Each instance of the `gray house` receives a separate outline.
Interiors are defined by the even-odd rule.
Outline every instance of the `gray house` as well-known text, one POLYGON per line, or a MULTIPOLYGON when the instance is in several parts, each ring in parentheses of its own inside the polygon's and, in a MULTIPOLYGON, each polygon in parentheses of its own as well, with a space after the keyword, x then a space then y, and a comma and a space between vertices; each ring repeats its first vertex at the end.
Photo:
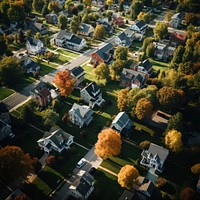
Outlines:
POLYGON ((94 28, 89 24, 84 23, 80 23, 82 24, 80 25, 78 30, 77 33, 77 34, 89 37, 92 37, 94 32, 94 28))
POLYGON ((79 66, 77 67, 76 67, 71 70, 71 74, 76 80, 75 87, 78 87, 80 83, 82 83, 85 79, 85 73, 83 68, 79 66))
POLYGON ((47 14, 45 17, 47 23, 53 24, 57 24, 58 22, 58 16, 55 14, 54 14, 50 13, 52 14, 47 14))
POLYGON ((0 122, 0 141, 3 140, 3 139, 11 134, 12 134, 11 126, 3 121, 1 119, 0 122))
POLYGON ((170 26, 172 26, 174 28, 178 28, 180 26, 181 22, 184 17, 184 13, 177 13, 173 15, 170 22, 170 26))

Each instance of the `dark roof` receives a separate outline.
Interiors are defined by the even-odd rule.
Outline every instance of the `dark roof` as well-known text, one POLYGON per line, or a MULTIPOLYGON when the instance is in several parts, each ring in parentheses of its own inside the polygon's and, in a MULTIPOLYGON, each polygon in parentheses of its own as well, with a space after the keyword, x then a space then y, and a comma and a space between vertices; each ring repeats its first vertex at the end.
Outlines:
POLYGON ((120 200, 133 200, 134 195, 135 193, 133 191, 125 190, 119 199, 120 200))
POLYGON ((2 113, 6 113, 10 111, 8 109, 4 102, 1 101, 0 104, 0 115, 2 113))
POLYGON ((38 91, 42 89, 43 88, 48 88, 49 90, 52 89, 56 89, 55 86, 54 86, 49 83, 41 81, 34 89, 34 91, 37 90, 38 91))
POLYGON ((79 66, 74 68, 71 70, 71 73, 74 75, 72 76, 76 76, 75 77, 79 75, 83 72, 84 72, 83 68, 79 66))
POLYGON ((39 39, 33 38, 27 38, 27 40, 31 45, 36 46, 37 46, 37 44, 41 41, 39 39))
POLYGON ((79 37, 75 35, 73 35, 70 40, 66 40, 69 41, 75 44, 81 44, 81 43, 83 39, 84 38, 79 37))
POLYGON ((123 6, 131 6, 131 2, 124 1, 123 4, 123 6))
POLYGON ((4 122, 5 121, 0 120, 0 130, 8 124, 4 122))
POLYGON ((127 82, 131 82, 134 78, 135 77, 134 70, 123 68, 120 78, 120 80, 123 80, 127 82))
POLYGON ((46 27, 41 23, 35 22, 32 24, 34 25, 36 29, 41 31, 42 27, 46 27))
POLYGON ((71 38, 73 34, 74 33, 67 32, 63 30, 60 30, 56 37, 58 39, 63 39, 64 36, 66 36, 71 38))
POLYGON ((29 63, 25 66, 26 65, 23 66, 24 70, 28 69, 32 69, 32 70, 36 71, 36 69, 38 66, 36 62, 31 59, 31 62, 29 63))
POLYGON ((140 27, 140 29, 145 26, 146 26, 146 24, 143 20, 139 20, 139 21, 135 23, 136 27, 137 25, 139 29, 140 27))
POLYGON ((126 45, 126 46, 130 46, 131 44, 130 38, 124 33, 126 32, 123 32, 119 35, 118 36, 121 41, 125 41, 126 45))
POLYGON ((150 60, 147 59, 145 60, 141 62, 140 62, 138 66, 140 66, 144 67, 144 70, 145 68, 148 72, 152 67, 152 63, 148 61, 150 60))
POLYGON ((143 83, 144 79, 141 75, 142 74, 138 74, 135 79, 136 79, 141 83, 143 83))
POLYGON ((91 29, 91 25, 90 24, 80 23, 82 24, 78 27, 80 28, 77 30, 85 33, 89 33, 90 27, 91 29))
POLYGON ((114 46, 110 43, 107 43, 106 45, 96 51, 95 53, 99 55, 99 57, 103 58, 101 59, 105 61, 108 60, 111 55, 113 55, 111 51, 110 51, 113 47, 114 46))
POLYGON ((95 98, 101 93, 100 88, 95 82, 91 82, 88 86, 85 87, 85 89, 89 94, 91 97, 95 98))
POLYGON ((92 185, 87 182, 83 177, 82 179, 81 177, 80 182, 76 189, 78 192, 84 196, 86 195, 92 186, 92 185))

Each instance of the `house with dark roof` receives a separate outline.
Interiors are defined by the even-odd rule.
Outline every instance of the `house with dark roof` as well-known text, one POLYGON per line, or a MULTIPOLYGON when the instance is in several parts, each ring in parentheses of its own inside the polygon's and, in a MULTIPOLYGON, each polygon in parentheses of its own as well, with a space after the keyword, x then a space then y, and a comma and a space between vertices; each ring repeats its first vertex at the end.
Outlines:
POLYGON ((174 28, 178 28, 180 26, 181 22, 183 19, 185 15, 183 12, 182 13, 178 13, 174 14, 171 18, 171 20, 169 24, 170 26, 174 28))
POLYGON ((173 32, 170 36, 169 39, 170 39, 170 43, 168 43, 172 46, 175 46, 176 47, 180 45, 183 45, 181 46, 185 45, 186 37, 187 37, 186 33, 173 32))
POLYGON ((71 195, 77 199, 84 199, 84 200, 88 199, 91 194, 94 190, 94 177, 90 174, 86 172, 83 175, 76 179, 76 181, 69 187, 70 193, 71 195))
POLYGON ((53 24, 57 24, 58 22, 58 16, 56 14, 50 13, 51 14, 47 14, 45 17, 46 23, 53 24))
POLYGON ((114 52, 114 48, 112 44, 111 43, 107 43, 106 45, 96 51, 97 52, 92 53, 90 63, 94 65, 97 65, 104 62, 104 63, 108 64, 111 63, 111 62, 113 58, 114 52))
POLYGON ((80 91, 80 96, 85 102, 89 104, 89 107, 93 108, 95 105, 100 106, 106 101, 102 98, 102 91, 101 91, 99 86, 94 82, 92 82, 88 84, 80 91))
POLYGON ((153 143, 151 143, 149 149, 147 150, 143 150, 142 154, 141 152, 142 158, 140 164, 149 168, 154 168, 156 172, 161 173, 163 173, 162 172, 164 168, 164 164, 168 156, 169 152, 170 151, 166 149, 153 143))
POLYGON ((1 120, 6 123, 10 123, 11 122, 10 117, 9 111, 7 107, 3 101, 0 101, 0 120, 1 120))
POLYGON ((128 37, 125 33, 125 31, 121 33, 115 38, 115 44, 119 46, 130 47, 134 38, 135 37, 128 37))
POLYGON ((130 28, 130 29, 139 33, 144 34, 146 33, 146 30, 148 26, 143 20, 138 20, 140 21, 135 22, 135 24, 133 24, 130 28))
POLYGON ((25 55, 21 57, 20 60, 20 64, 23 68, 24 72, 28 74, 30 73, 34 73, 33 74, 39 71, 40 70, 40 66, 33 60, 29 57, 29 56, 25 55))
POLYGON ((65 30, 60 30, 60 31, 57 35, 54 40, 54 44, 58 46, 59 46, 70 49, 77 51, 79 51, 85 47, 86 45, 86 40, 83 38, 77 36, 72 33, 64 31, 65 30))
POLYGON ((41 147, 46 153, 50 153, 52 150, 56 151, 60 153, 64 150, 66 150, 70 149, 70 146, 73 142, 73 138, 75 137, 67 133, 61 129, 55 128, 57 127, 52 127, 50 131, 49 132, 45 132, 42 138, 37 141, 39 147, 41 147))
POLYGON ((114 18, 113 21, 114 26, 120 27, 124 25, 125 25, 124 19, 123 18, 119 16, 119 17, 114 18))
POLYGON ((109 22, 108 18, 100 18, 102 19, 98 19, 96 24, 98 25, 102 25, 107 32, 109 33, 113 33, 114 29, 113 25, 111 25, 113 24, 109 22))
POLYGON ((42 23, 34 22, 31 27, 31 28, 33 31, 34 32, 39 32, 41 35, 49 33, 48 32, 48 28, 42 23))
POLYGON ((90 107, 85 105, 81 105, 74 103, 72 107, 69 112, 69 118, 72 123, 76 125, 80 128, 81 128, 85 125, 86 126, 88 126, 91 121, 93 120, 93 116, 92 116, 94 112, 94 111, 90 109, 90 107))
POLYGON ((38 103, 41 107, 44 107, 48 105, 52 100, 53 99, 57 98, 58 96, 59 98, 59 93, 57 89, 52 85, 49 83, 43 82, 41 82, 31 91, 30 92, 31 97, 35 98, 38 103))
POLYGON ((116 130, 120 132, 123 135, 127 137, 133 132, 133 122, 126 113, 127 112, 119 112, 115 118, 112 122, 112 123, 111 127, 116 130))
POLYGON ((81 23, 78 29, 77 34, 89 37, 93 37, 94 30, 93 26, 89 25, 91 24, 81 23))
POLYGON ((1 120, 0 121, 0 141, 3 140, 3 139, 11 134, 12 134, 11 126, 5 122, 1 120))
POLYGON ((146 78, 144 74, 140 72, 130 69, 123 68, 120 78, 120 85, 122 85, 124 87, 134 88, 138 88, 142 87, 144 83, 146 80, 146 78))
POLYGON ((79 67, 76 67, 72 69, 71 70, 71 76, 73 76, 76 80, 76 82, 74 86, 76 89, 79 85, 80 84, 85 80, 85 74, 84 70, 81 66, 77 66, 79 67))
POLYGON ((129 37, 132 42, 134 40, 136 35, 135 31, 131 30, 131 28, 129 27, 127 27, 124 32, 125 33, 127 37, 129 37))
POLYGON ((27 38, 26 47, 27 52, 30 54, 36 55, 37 54, 41 54, 45 53, 46 49, 44 46, 43 42, 41 40, 34 38, 27 38))

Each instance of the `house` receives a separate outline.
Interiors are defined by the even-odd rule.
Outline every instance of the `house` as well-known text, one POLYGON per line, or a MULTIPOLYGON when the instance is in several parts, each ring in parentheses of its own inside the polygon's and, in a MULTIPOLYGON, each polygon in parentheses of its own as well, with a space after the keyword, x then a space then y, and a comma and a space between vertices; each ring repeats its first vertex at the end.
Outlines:
POLYGON ((65 0, 55 0, 57 1, 59 6, 63 6, 65 2, 65 0))
POLYGON ((48 32, 48 30, 46 26, 42 23, 34 22, 31 27, 33 28, 31 29, 35 32, 39 32, 41 35, 49 33, 48 32))
POLYGON ((125 32, 123 32, 119 34, 115 39, 115 44, 119 46, 121 46, 130 47, 132 43, 133 39, 132 41, 131 38, 126 35, 125 32))
POLYGON ((131 2, 125 1, 123 3, 123 9, 126 11, 124 12, 129 12, 131 8, 131 2))
POLYGON ((176 28, 178 28, 180 26, 181 22, 183 19, 185 15, 184 13, 178 13, 174 14, 171 18, 171 19, 170 23, 169 23, 171 27, 176 28))
POLYGON ((54 150, 60 153, 64 150, 66 150, 70 149, 70 146, 73 142, 73 138, 75 137, 67 133, 61 129, 54 127, 53 126, 49 132, 45 132, 42 138, 37 141, 39 147, 41 147, 46 153, 50 153, 53 149, 54 150))
POLYGON ((94 111, 89 108, 89 106, 82 105, 82 106, 75 103, 74 103, 72 107, 69 112, 69 117, 70 121, 81 128, 85 125, 87 126, 92 121, 93 117, 92 114, 93 116, 94 111))
POLYGON ((1 100, 0 103, 0 120, 2 120, 4 122, 9 124, 11 122, 10 117, 9 111, 6 105, 5 106, 5 102, 4 104, 1 100))
POLYGON ((144 74, 140 72, 135 71, 131 69, 129 69, 123 68, 120 78, 120 84, 124 87, 134 88, 138 88, 142 87, 146 79, 144 74))
POLYGON ((42 41, 38 39, 32 38, 27 38, 26 47, 27 51, 29 54, 33 54, 33 55, 45 53, 46 49, 44 46, 42 41))
POLYGON ((81 82, 82 83, 85 79, 85 73, 83 68, 79 66, 77 67, 76 67, 71 70, 71 74, 76 80, 76 82, 74 86, 77 88, 81 82))
POLYGON ((78 30, 77 33, 77 34, 89 37, 93 37, 94 30, 93 26, 89 25, 91 24, 81 23, 81 25, 80 25, 78 30))
POLYGON ((102 19, 98 19, 96 24, 102 25, 107 32, 109 33, 113 33, 114 29, 113 25, 111 25, 113 24, 109 22, 108 18, 100 18, 102 19))
POLYGON ((86 172, 83 175, 76 179, 76 181, 69 187, 70 193, 71 195, 77 199, 81 199, 85 200, 88 199, 88 198, 94 190, 94 177, 90 174, 86 172))
POLYGON ((148 26, 143 20, 140 20, 138 21, 133 25, 130 27, 130 29, 142 34, 145 34, 146 32, 146 30, 148 26))
POLYGON ((58 22, 58 16, 56 14, 50 13, 51 14, 47 14, 45 17, 46 23, 53 24, 57 24, 58 22))
POLYGON ((125 25, 124 19, 121 17, 117 17, 113 19, 113 25, 119 27, 123 26, 124 25, 125 25))
POLYGON ((79 51, 85 47, 86 45, 86 40, 83 38, 77 36, 72 33, 64 31, 65 30, 61 30, 57 35, 55 39, 54 40, 55 45, 63 47, 77 51, 79 51))
POLYGON ((33 73, 33 74, 39 71, 40 70, 40 66, 28 56, 26 55, 25 55, 21 57, 20 60, 20 64, 23 68, 25 73, 30 74, 28 73, 33 73))
POLYGON ((170 45, 173 46, 178 47, 176 46, 183 45, 181 46, 185 45, 186 37, 187 37, 186 33, 182 33, 174 32, 170 35, 170 45))
POLYGON ((149 149, 147 150, 143 150, 142 154, 141 152, 142 158, 140 162, 141 165, 146 166, 150 168, 154 168, 156 172, 161 173, 163 173, 162 172, 164 168, 164 164, 168 156, 169 152, 170 151, 162 147, 155 144, 151 143, 149 149))
POLYGON ((120 132, 122 134, 127 137, 128 136, 133 132, 133 122, 126 113, 127 112, 119 112, 115 118, 112 122, 112 123, 111 127, 116 130, 120 132))
POLYGON ((99 86, 94 82, 90 82, 92 83, 87 84, 86 87, 83 88, 80 92, 81 99, 82 99, 87 103, 89 104, 89 107, 93 108, 95 105, 100 106, 106 101, 102 98, 102 93, 99 86))
POLYGON ((1 120, 0 121, 0 141, 3 140, 3 139, 11 134, 12 134, 11 126, 5 122, 1 120))
POLYGON ((148 77, 152 74, 153 70, 152 66, 153 66, 151 62, 150 63, 148 59, 145 60, 140 62, 137 66, 132 67, 130 68, 136 71, 140 72, 146 75, 148 75, 148 77))
POLYGON ((127 27, 124 32, 125 33, 127 37, 129 37, 132 42, 135 38, 135 33, 136 35, 135 31, 131 30, 131 28, 129 27, 127 27))
POLYGON ((59 95, 59 93, 57 89, 52 85, 48 83, 44 82, 40 82, 30 93, 31 97, 35 98, 38 103, 41 107, 44 107, 48 105, 52 100, 53 99, 57 98, 59 95))
POLYGON ((94 65, 97 65, 101 63, 105 63, 107 64, 111 63, 111 62, 113 58, 114 52, 114 48, 112 44, 111 43, 107 43, 106 45, 96 51, 97 52, 92 53, 90 63, 94 65))

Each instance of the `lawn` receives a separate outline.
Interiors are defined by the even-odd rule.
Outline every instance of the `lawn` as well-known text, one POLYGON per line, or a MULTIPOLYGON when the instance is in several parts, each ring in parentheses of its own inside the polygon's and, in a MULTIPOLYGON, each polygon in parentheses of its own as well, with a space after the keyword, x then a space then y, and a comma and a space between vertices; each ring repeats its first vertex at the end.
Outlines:
POLYGON ((59 55, 59 57, 52 60, 52 62, 62 65, 69 62, 71 59, 68 57, 61 55, 59 55))
POLYGON ((63 54, 70 57, 75 58, 79 56, 79 54, 77 53, 72 52, 62 49, 58 49, 56 52, 63 54))
POLYGON ((11 89, 5 88, 6 87, 1 87, 0 90, 0 100, 2 100, 6 98, 15 92, 11 89))
POLYGON ((59 66, 52 63, 49 63, 49 64, 46 62, 41 61, 39 65, 40 65, 40 75, 43 76, 54 71, 55 70, 57 70, 55 69, 59 66))
POLYGON ((150 60, 151 64, 152 62, 153 68, 153 69, 157 71, 160 70, 164 71, 168 70, 169 63, 161 62, 163 61, 158 61, 151 59, 150 60))
POLYGON ((133 41, 131 46, 130 50, 134 52, 137 51, 142 47, 143 43, 142 41, 133 41))

